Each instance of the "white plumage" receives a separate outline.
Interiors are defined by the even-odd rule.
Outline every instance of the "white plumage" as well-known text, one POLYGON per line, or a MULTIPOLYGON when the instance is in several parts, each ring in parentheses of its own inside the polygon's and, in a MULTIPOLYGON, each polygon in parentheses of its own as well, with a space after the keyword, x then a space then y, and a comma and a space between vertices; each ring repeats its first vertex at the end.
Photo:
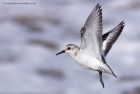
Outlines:
POLYGON ((87 19, 86 23, 84 25, 81 30, 81 46, 79 47, 76 45, 72 44, 68 44, 64 50, 56 54, 57 55, 61 54, 62 53, 66 53, 70 55, 75 61, 76 63, 85 68, 89 70, 98 71, 99 73, 100 82, 104 88, 104 84, 102 78, 102 73, 107 73, 112 75, 116 77, 117 77, 114 73, 110 67, 106 62, 105 58, 108 53, 115 42, 118 38, 122 31, 124 26, 124 22, 123 21, 114 28, 108 32, 102 35, 102 10, 100 5, 98 3, 91 13, 87 19))

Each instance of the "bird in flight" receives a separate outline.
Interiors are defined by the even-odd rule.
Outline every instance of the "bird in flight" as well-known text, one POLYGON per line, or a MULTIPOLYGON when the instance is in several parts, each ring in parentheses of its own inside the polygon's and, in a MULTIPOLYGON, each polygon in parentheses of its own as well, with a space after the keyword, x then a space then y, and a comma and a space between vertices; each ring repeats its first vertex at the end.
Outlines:
POLYGON ((81 43, 80 47, 76 45, 72 44, 70 44, 66 45, 65 49, 55 55, 58 55, 64 53, 66 53, 74 59, 76 63, 85 68, 89 70, 96 71, 100 74, 99 75, 100 81, 104 89, 104 83, 102 78, 102 74, 105 73, 110 74, 117 78, 117 77, 111 68, 107 63, 106 61, 106 57, 111 48, 115 42, 118 38, 122 31, 124 27, 124 21, 121 22, 115 27, 108 32, 104 34, 102 34, 102 14, 102 10, 100 4, 97 4, 87 19, 83 27, 82 27, 80 32, 81 36, 81 43))

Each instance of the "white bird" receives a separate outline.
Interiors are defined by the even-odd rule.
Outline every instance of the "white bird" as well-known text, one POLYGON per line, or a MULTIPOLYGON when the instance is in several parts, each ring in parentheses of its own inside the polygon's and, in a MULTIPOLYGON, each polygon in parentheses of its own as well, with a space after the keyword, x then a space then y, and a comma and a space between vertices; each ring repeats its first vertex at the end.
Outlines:
POLYGON ((99 74, 100 81, 104 89, 104 83, 102 79, 102 73, 105 73, 110 74, 116 77, 117 79, 117 77, 112 70, 108 64, 107 65, 106 59, 105 59, 112 46, 118 38, 122 31, 124 26, 124 21, 123 21, 114 28, 108 32, 102 35, 102 10, 100 5, 98 3, 94 9, 93 9, 91 13, 87 19, 85 24, 84 25, 81 29, 80 34, 81 32, 81 45, 79 48, 77 45, 71 44, 66 45, 66 48, 62 51, 56 54, 57 55, 64 53, 66 53, 70 55, 76 62, 77 63, 81 66, 89 70, 97 71, 99 74))

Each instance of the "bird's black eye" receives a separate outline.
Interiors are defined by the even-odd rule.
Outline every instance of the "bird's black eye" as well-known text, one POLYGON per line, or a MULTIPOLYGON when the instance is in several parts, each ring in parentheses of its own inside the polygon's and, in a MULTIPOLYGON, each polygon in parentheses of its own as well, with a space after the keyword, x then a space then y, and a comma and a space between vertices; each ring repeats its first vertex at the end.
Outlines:
POLYGON ((66 48, 69 50, 70 50, 70 47, 66 48))

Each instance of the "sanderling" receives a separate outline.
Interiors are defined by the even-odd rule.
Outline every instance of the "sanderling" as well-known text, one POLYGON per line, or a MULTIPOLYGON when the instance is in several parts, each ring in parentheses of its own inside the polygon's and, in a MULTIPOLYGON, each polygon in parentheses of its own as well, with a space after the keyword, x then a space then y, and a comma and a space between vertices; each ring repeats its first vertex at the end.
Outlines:
POLYGON ((122 31, 124 26, 124 21, 120 22, 117 26, 108 32, 102 35, 102 10, 100 5, 98 3, 95 8, 94 8, 89 16, 86 21, 84 25, 81 29, 80 34, 81 32, 81 43, 80 47, 76 45, 72 44, 68 44, 64 50, 56 54, 57 55, 64 53, 66 53, 70 55, 76 62, 77 63, 81 66, 85 68, 90 70, 97 71, 99 74, 100 81, 104 89, 104 83, 102 79, 102 73, 105 73, 110 74, 116 77, 117 79, 117 77, 112 70, 108 64, 107 65, 106 59, 105 59, 112 46, 118 38, 122 31))

